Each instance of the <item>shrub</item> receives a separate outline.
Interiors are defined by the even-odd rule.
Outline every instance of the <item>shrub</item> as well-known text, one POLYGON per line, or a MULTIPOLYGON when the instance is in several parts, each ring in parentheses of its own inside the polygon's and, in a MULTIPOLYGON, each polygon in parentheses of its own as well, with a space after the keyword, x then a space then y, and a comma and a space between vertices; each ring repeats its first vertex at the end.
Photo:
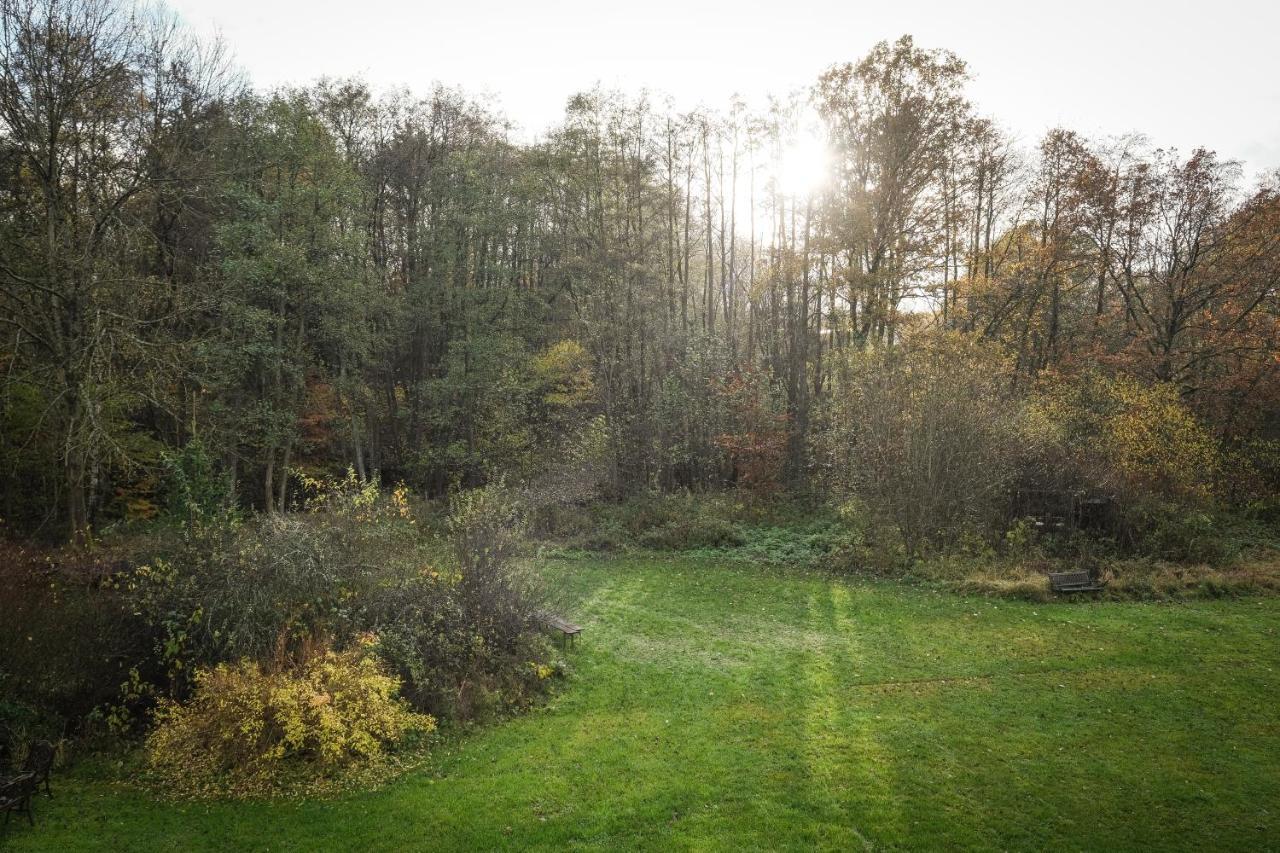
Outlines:
POLYGON ((542 688, 542 680, 532 677, 530 663, 543 664, 550 653, 536 626, 536 614, 543 606, 544 591, 530 567, 518 559, 523 546, 524 514, 518 500, 499 483, 455 495, 446 524, 449 557, 438 569, 426 567, 394 584, 381 584, 363 599, 360 619, 381 637, 379 653, 397 669, 415 706, 464 719, 524 703, 542 688))
MULTIPOLYGON (((591 402, 594 391, 594 382, 590 355, 578 341, 561 339, 530 359, 530 370, 543 405, 559 413, 572 412, 582 408, 591 402)), ((563 425, 568 414, 547 418, 553 425, 563 425)))
POLYGON ((361 629, 358 606, 369 591, 395 578, 412 575, 423 562, 422 547, 403 492, 382 493, 375 483, 362 483, 352 475, 334 483, 306 482, 310 496, 305 512, 267 516, 243 525, 232 520, 191 529, 178 547, 159 553, 132 573, 126 588, 136 611, 145 615, 159 639, 156 655, 180 683, 191 668, 244 658, 281 665, 285 659, 301 660, 318 640, 350 641, 361 629))
POLYGON ((1183 403, 1175 387, 1168 384, 1144 385, 1129 377, 1107 377, 1095 372, 1073 377, 1044 376, 1028 402, 1023 428, 1023 480, 1039 488, 1115 497, 1116 516, 1107 523, 1124 547, 1168 559, 1218 562, 1229 556, 1229 544, 1222 540, 1213 513, 1216 480, 1222 461, 1214 438, 1183 403))
POLYGON ((9 676, 0 669, 0 768, 9 768, 16 765, 15 759, 25 745, 31 742, 38 735, 48 737, 48 733, 41 730, 42 715, 38 709, 14 696, 9 685, 9 676))
POLYGON ((1155 558, 1190 563, 1222 564, 1235 555, 1217 519, 1210 513, 1197 508, 1185 508, 1157 502, 1150 502, 1131 507, 1127 513, 1130 522, 1141 530, 1143 549, 1155 558))
POLYGON ((714 444, 725 452, 732 467, 734 483, 741 488, 766 493, 774 492, 781 482, 789 435, 787 415, 767 374, 747 368, 735 368, 727 376, 712 383, 712 391, 719 399, 726 413, 727 429, 714 437, 714 444))
POLYGON ((823 552, 814 559, 824 567, 836 572, 885 576, 903 576, 910 568, 910 561, 898 527, 881 514, 872 513, 856 498, 851 498, 835 508, 830 520, 824 525, 823 552))
POLYGON ((822 561, 845 542, 843 527, 829 519, 821 518, 808 523, 798 523, 787 525, 750 526, 742 528, 741 534, 744 540, 738 547, 740 555, 752 561, 777 564, 815 565, 822 561))
POLYGON ((145 616, 157 638, 154 655, 170 676, 162 691, 179 699, 188 693, 191 672, 246 658, 279 670, 308 661, 317 647, 350 645, 364 631, 383 638, 377 651, 403 681, 405 695, 416 708, 439 714, 469 715, 483 707, 525 702, 532 688, 525 676, 529 661, 545 661, 547 651, 536 644, 534 616, 541 600, 531 570, 516 560, 524 521, 515 499, 498 485, 457 495, 441 543, 421 535, 403 489, 385 492, 350 475, 335 483, 304 481, 308 499, 302 512, 263 517, 247 524, 226 523, 190 530, 183 544, 138 568, 128 580, 131 604, 145 616))
POLYGON ((120 684, 129 678, 130 669, 145 665, 152 639, 147 627, 116 588, 114 569, 122 555, 107 551, 95 554, 72 550, 46 550, 4 543, 0 544, 0 726, 7 730, 0 737, 20 741, 32 736, 56 739, 85 732, 85 722, 96 707, 117 700, 120 684))
POLYGON ((387 674, 364 644, 341 652, 323 651, 298 668, 272 672, 249 660, 202 670, 195 677, 195 692, 186 704, 164 703, 158 715, 158 724, 147 740, 148 761, 162 780, 179 791, 197 793, 223 788, 236 793, 266 793, 284 775, 304 764, 323 772, 377 758, 412 731, 430 732, 436 724, 430 716, 414 713, 398 696, 399 680, 387 674))
POLYGON ((746 507, 737 502, 745 493, 736 492, 704 494, 679 492, 671 494, 643 493, 618 504, 597 506, 590 517, 578 520, 577 528, 567 529, 571 544, 590 550, 616 550, 629 545, 658 550, 679 550, 734 547, 744 544, 745 538, 736 519, 746 507), (589 529, 581 529, 589 521, 589 529))
POLYGON ((525 520, 519 504, 501 482, 456 495, 447 524, 450 548, 458 571, 457 586, 461 607, 468 617, 468 622, 485 641, 498 648, 509 648, 520 634, 531 628, 538 603, 538 592, 533 574, 517 562, 525 520))
POLYGON ((738 546, 744 543, 744 537, 733 523, 721 518, 693 515, 670 521, 658 526, 647 529, 636 538, 639 546, 656 550, 687 550, 703 548, 721 548, 738 546))
POLYGON ((603 488, 613 477, 608 422, 602 415, 586 422, 580 429, 570 433, 556 445, 551 459, 545 463, 540 472, 525 484, 519 495, 519 500, 529 512, 532 531, 544 535, 570 522, 572 515, 590 501, 599 497, 603 488))
POLYGON ((1012 395, 1010 366, 999 350, 960 335, 923 336, 909 346, 854 356, 843 383, 820 414, 813 450, 820 477, 839 500, 854 497, 899 529, 908 553, 917 554, 930 545, 946 543, 966 534, 991 535, 998 529, 1014 474, 1017 407, 1012 395))
POLYGON ((601 552, 612 552, 624 549, 628 543, 628 538, 625 530, 616 520, 605 518, 590 530, 583 533, 574 540, 575 544, 588 551, 601 552))
POLYGON ((834 549, 844 536, 830 507, 786 493, 760 494, 758 490, 739 489, 720 492, 642 493, 617 504, 598 504, 557 514, 556 523, 540 530, 542 536, 554 536, 570 547, 591 551, 612 551, 635 547, 666 551, 735 549, 741 557, 778 563, 811 562, 834 549))
POLYGON ((173 520, 193 528, 203 527, 230 519, 234 514, 234 492, 230 477, 218 472, 203 442, 198 438, 193 438, 179 450, 165 453, 162 457, 165 470, 165 489, 167 500, 167 513, 173 520))
POLYGON ((484 633, 485 624, 463 605, 453 576, 426 577, 384 589, 365 604, 364 611, 369 624, 376 627, 379 638, 377 653, 395 670, 403 682, 403 694, 415 706, 439 717, 466 720, 527 706, 548 684, 534 676, 530 663, 545 666, 552 654, 545 638, 537 631, 524 631, 508 638, 484 633))
POLYGON ((1023 425, 1023 446, 1030 449, 1026 459, 1032 477, 1043 483, 1117 495, 1123 503, 1158 500, 1187 505, 1205 504, 1213 495, 1213 484, 1220 462, 1214 439, 1182 402, 1174 385, 1144 385, 1129 377, 1111 378, 1092 373, 1068 379, 1046 376, 1031 397, 1023 425))
POLYGON ((1223 478, 1222 491, 1233 506, 1240 508, 1251 518, 1280 531, 1280 439, 1253 438, 1231 442, 1226 449, 1222 466, 1223 478))
POLYGON ((56 739, 87 732, 91 721, 105 722, 113 734, 133 734, 160 700, 177 716, 188 696, 216 691, 203 685, 245 675, 248 660, 267 673, 301 672, 325 648, 349 648, 366 632, 382 637, 375 654, 394 671, 401 694, 419 711, 468 717, 490 710, 523 707, 546 688, 552 652, 534 623, 543 595, 529 566, 518 560, 523 519, 513 498, 498 486, 457 496, 442 540, 422 535, 403 488, 385 492, 352 476, 336 482, 303 481, 307 498, 303 511, 241 520, 224 512, 195 510, 182 526, 159 525, 129 553, 102 551, 93 559, 79 552, 33 551, 0 544, 0 742, 23 741, 35 735, 56 739))

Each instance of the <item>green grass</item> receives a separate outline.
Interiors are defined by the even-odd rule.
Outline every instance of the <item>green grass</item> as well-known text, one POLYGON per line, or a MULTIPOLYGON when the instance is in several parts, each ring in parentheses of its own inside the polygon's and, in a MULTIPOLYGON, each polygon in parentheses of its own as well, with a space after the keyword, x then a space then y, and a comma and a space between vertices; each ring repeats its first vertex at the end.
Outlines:
POLYGON ((546 850, 956 849, 1277 849, 1280 841, 1280 599, 1260 599, 1176 604, 1088 603, 1039 604, 960 597, 886 583, 870 584, 705 560, 646 558, 563 561, 548 567, 564 588, 566 614, 586 627, 578 648, 568 655, 577 674, 545 708, 442 745, 426 768, 380 790, 330 801, 172 804, 107 780, 107 772, 90 764, 55 779, 56 799, 37 801, 38 828, 10 827, 15 849, 546 850))

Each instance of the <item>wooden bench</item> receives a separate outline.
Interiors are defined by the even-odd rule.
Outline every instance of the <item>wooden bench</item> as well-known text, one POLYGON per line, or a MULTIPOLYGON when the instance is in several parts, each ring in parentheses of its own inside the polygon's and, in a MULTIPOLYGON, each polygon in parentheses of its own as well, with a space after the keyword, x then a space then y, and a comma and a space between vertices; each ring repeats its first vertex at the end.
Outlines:
POLYGON ((581 631, 580 627, 558 616, 543 612, 538 615, 539 621, 551 630, 561 632, 562 645, 566 646, 572 643, 574 639, 581 631))
POLYGON ((1094 581, 1088 571, 1075 571, 1071 572, 1048 573, 1051 591, 1057 593, 1069 593, 1095 591, 1101 590, 1103 585, 1094 581))

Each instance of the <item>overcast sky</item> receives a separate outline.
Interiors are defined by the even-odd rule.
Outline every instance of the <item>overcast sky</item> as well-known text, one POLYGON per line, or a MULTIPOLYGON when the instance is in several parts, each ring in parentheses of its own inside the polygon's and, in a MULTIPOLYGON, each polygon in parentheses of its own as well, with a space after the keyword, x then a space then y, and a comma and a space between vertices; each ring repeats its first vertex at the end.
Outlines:
POLYGON ((953 0, 779 0, 769 3, 686 0, 555 0, 507 2, 496 0, 359 0, 169 0, 197 32, 221 31, 242 67, 259 86, 308 82, 320 76, 361 75, 377 89, 402 86, 424 93, 434 80, 494 97, 499 108, 532 136, 556 121, 569 94, 595 84, 670 94, 681 109, 702 103, 719 108, 737 91, 751 103, 810 84, 826 65, 860 58, 873 43, 911 33, 920 46, 950 48, 968 62, 975 78, 970 91, 979 108, 1029 143, 1050 126, 1063 125, 1093 135, 1142 131, 1158 144, 1188 150, 1200 144, 1246 162, 1250 174, 1280 166, 1280 0, 1219 0, 1203 2, 1111 0, 960 2, 953 0))

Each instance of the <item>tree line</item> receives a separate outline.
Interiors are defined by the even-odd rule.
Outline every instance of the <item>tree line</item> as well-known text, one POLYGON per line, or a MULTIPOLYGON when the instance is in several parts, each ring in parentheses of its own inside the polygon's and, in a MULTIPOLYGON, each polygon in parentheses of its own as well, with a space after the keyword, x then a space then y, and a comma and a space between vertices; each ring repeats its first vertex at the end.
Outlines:
POLYGON ((4 529, 84 541, 97 529, 158 512, 176 453, 198 441, 241 504, 268 512, 290 508, 317 470, 407 483, 431 495, 502 478, 527 480, 591 451, 606 490, 805 486, 831 445, 814 450, 864 382, 858 361, 944 335, 983 342, 1007 356, 1012 389, 1094 370, 1171 390, 1224 447, 1273 448, 1279 435, 1280 175, 1246 188, 1240 165, 1201 149, 1184 156, 1134 135, 1094 140, 1062 128, 1025 147, 967 99, 965 62, 904 37, 824 72, 810 88, 753 111, 737 100, 722 110, 675 111, 653 98, 594 89, 569 97, 563 119, 535 143, 517 142, 506 119, 455 88, 376 94, 356 79, 256 92, 235 70, 222 46, 193 40, 173 17, 107 0, 2 0, 0 50, 0 485, 4 529), (802 189, 788 184, 787 169, 816 167, 822 180, 802 189))

